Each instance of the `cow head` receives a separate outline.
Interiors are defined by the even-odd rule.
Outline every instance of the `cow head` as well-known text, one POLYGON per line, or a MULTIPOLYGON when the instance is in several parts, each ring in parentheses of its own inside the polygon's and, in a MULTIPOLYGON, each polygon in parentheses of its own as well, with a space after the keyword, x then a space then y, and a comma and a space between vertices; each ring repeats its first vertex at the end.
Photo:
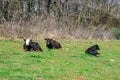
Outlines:
POLYGON ((29 46, 29 45, 32 40, 28 39, 24 39, 25 45, 28 46, 29 46))
POLYGON ((96 45, 94 45, 96 49, 96 50, 100 50, 99 46, 98 45, 97 43, 96 45))
POLYGON ((43 39, 47 41, 45 42, 48 44, 50 44, 53 39, 47 38, 43 39))

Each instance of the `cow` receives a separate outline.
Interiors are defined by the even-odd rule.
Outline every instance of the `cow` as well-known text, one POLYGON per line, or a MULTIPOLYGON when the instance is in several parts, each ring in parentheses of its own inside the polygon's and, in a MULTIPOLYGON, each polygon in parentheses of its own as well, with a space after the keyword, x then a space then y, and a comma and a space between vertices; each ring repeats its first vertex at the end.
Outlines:
POLYGON ((26 51, 43 51, 39 44, 36 42, 31 41, 33 40, 28 39, 24 39, 23 49, 26 51))
POLYGON ((97 44, 95 45, 94 45, 85 50, 85 53, 93 55, 97 57, 101 54, 96 51, 101 49, 99 48, 98 44, 97 44))
POLYGON ((46 42, 46 47, 49 49, 58 49, 62 48, 61 44, 58 42, 54 40, 49 38, 45 38, 46 42))

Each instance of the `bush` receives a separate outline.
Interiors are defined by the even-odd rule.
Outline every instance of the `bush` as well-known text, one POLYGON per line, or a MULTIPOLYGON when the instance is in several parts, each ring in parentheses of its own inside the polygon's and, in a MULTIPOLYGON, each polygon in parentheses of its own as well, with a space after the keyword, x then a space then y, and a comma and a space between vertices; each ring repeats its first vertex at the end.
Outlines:
POLYGON ((120 39, 120 28, 113 28, 114 36, 115 34, 116 39, 120 39))

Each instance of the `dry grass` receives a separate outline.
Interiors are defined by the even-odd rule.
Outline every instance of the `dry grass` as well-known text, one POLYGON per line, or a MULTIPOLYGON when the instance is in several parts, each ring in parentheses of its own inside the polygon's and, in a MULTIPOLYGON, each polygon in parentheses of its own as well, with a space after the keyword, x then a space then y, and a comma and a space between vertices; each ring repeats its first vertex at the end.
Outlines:
POLYGON ((80 25, 76 27, 76 25, 71 22, 68 21, 67 23, 63 22, 68 20, 59 21, 58 23, 57 19, 51 18, 47 18, 41 17, 33 16, 29 22, 26 22, 23 20, 24 21, 20 20, 20 21, 16 23, 17 22, 7 22, 3 24, 0 24, 0 38, 10 38, 14 39, 33 38, 38 40, 47 37, 59 39, 91 39, 89 40, 94 39, 104 39, 102 40, 111 39, 115 39, 115 36, 114 38, 113 34, 110 29, 105 29, 107 28, 107 24, 106 26, 104 25, 93 26, 91 25, 86 26, 84 25, 80 25))

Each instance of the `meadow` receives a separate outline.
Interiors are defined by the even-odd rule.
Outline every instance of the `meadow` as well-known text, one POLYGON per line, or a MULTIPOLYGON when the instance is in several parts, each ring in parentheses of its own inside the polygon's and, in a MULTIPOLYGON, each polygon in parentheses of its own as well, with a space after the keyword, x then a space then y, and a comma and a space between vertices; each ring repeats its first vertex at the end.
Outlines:
POLYGON ((44 39, 43 41, 37 41, 41 46, 44 52, 25 52, 23 49, 23 41, 9 40, 0 40, 0 80, 120 80, 120 75, 119 77, 120 71, 120 41, 118 40, 107 41, 97 40, 59 40, 59 41, 62 45, 63 48, 58 50, 51 50, 46 48, 44 39), (96 44, 96 43, 99 45, 101 50, 97 51, 101 54, 100 57, 96 57, 91 55, 85 54, 85 49, 86 49, 90 46, 96 44))

